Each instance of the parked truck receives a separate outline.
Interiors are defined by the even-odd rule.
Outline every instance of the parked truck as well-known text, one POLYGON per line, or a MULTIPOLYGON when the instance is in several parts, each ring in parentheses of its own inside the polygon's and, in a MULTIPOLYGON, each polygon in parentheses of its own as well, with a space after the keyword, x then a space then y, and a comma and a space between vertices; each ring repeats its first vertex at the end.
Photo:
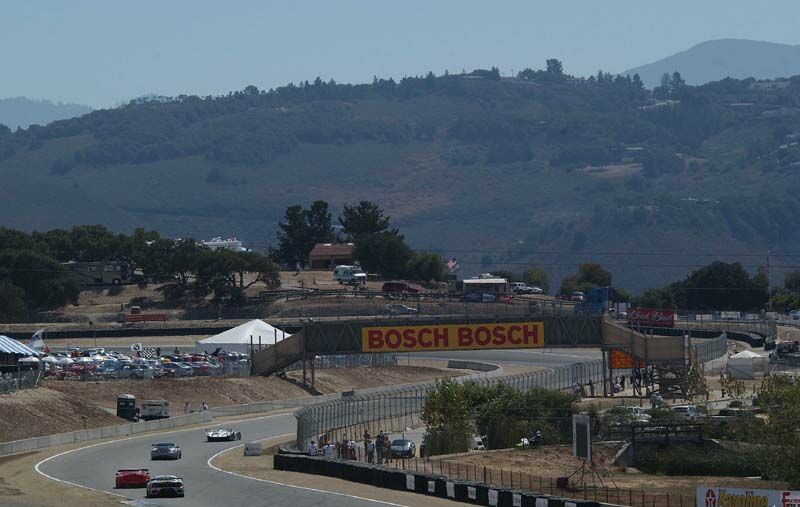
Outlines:
POLYGON ((169 418, 170 414, 169 402, 165 400, 147 400, 142 402, 140 410, 140 419, 145 420, 149 420, 169 418))

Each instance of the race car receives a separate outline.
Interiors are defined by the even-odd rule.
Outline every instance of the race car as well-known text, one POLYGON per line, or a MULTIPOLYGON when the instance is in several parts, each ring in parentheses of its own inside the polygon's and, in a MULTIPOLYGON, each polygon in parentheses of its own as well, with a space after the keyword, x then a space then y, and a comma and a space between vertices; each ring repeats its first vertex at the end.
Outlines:
POLYGON ((148 498, 169 496, 178 497, 184 497, 184 488, 183 479, 173 475, 163 475, 152 478, 147 484, 146 497, 148 498))
POLYGON ((149 469, 121 469, 116 472, 115 479, 115 488, 144 488, 150 480, 149 469))
POLYGON ((182 452, 180 447, 174 443, 157 443, 152 445, 151 452, 151 460, 168 459, 177 460, 182 458, 182 452))
POLYGON ((216 428, 218 429, 206 430, 206 437, 208 442, 219 441, 228 441, 241 440, 242 437, 241 432, 232 430, 231 428, 216 428))

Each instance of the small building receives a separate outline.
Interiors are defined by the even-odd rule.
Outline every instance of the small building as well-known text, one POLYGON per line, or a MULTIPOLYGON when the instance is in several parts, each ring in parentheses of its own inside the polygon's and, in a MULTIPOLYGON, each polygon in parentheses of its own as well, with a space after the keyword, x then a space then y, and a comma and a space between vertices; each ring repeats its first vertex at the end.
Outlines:
POLYGON ((463 280, 464 293, 467 294, 473 293, 486 294, 490 294, 495 296, 512 295, 512 290, 508 282, 505 278, 499 278, 495 277, 491 278, 485 277, 487 278, 475 278, 463 280))
POLYGON ((349 265, 354 263, 354 256, 353 258, 354 247, 354 243, 320 243, 315 245, 309 254, 308 264, 310 269, 316 269, 323 270, 332 269, 338 265, 349 265))

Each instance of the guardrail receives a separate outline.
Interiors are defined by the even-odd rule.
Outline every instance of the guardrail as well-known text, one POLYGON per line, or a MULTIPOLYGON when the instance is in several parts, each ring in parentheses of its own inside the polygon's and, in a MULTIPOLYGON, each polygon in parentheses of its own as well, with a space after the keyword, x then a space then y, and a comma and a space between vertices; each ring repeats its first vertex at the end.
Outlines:
POLYGON ((48 447, 123 436, 128 436, 151 431, 174 428, 196 424, 211 422, 212 418, 211 412, 197 412, 192 414, 164 419, 82 430, 71 432, 0 443, 0 455, 31 451, 48 447))
MULTIPOLYGON (((313 440, 319 440, 322 435, 331 441, 336 441, 347 435, 360 435, 365 431, 375 434, 379 431, 390 432, 403 431, 407 428, 412 428, 420 423, 419 418, 428 390, 436 386, 435 382, 381 389, 371 393, 362 393, 302 408, 295 413, 297 424, 296 446, 302 450, 313 440)), ((596 360, 588 362, 577 363, 553 369, 507 376, 487 375, 460 377, 454 380, 459 382, 472 381, 487 384, 504 383, 522 391, 538 388, 553 390, 574 390, 577 385, 583 386, 589 382, 602 386, 602 360, 596 360)))

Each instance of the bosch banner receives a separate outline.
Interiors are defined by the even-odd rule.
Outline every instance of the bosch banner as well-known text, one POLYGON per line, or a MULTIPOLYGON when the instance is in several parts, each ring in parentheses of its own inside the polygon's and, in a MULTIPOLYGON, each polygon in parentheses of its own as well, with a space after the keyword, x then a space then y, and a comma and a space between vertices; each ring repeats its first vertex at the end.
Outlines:
POLYGON ((401 352, 443 350, 505 349, 540 348, 544 346, 544 326, 542 322, 523 322, 519 323, 503 323, 407 326, 377 327, 362 327, 362 351, 366 353, 377 352, 401 352))
POLYGON ((794 491, 751 489, 719 487, 698 486, 696 492, 696 507, 800 507, 800 492, 794 491))
POLYGON ((665 327, 674 328, 675 310, 660 310, 645 308, 631 308, 628 312, 627 316, 629 324, 638 326, 653 327, 665 327))

